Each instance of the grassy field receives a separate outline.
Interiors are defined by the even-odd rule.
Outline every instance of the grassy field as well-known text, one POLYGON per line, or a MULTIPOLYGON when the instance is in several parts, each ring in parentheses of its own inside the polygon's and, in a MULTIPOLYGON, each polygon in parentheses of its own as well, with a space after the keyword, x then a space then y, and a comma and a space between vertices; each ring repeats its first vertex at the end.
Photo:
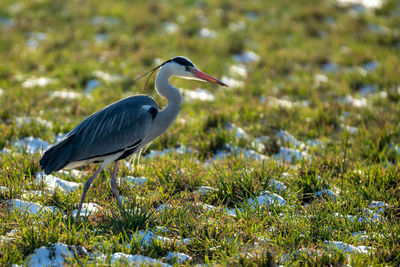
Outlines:
POLYGON ((381 6, 368 8, 325 0, 217 1, 100 1, 0 0, 0 261, 0 265, 31 265, 47 258, 46 264, 88 265, 133 263, 135 259, 144 264, 195 264, 245 266, 268 265, 399 265, 400 256, 400 6, 397 0, 385 1, 381 6), (53 173, 59 180, 42 175, 38 162, 46 145, 53 143, 91 113, 121 98, 136 94, 151 94, 162 108, 167 104, 154 90, 154 77, 150 79, 148 89, 143 90, 145 79, 134 82, 138 76, 161 62, 177 55, 187 56, 203 71, 232 85, 228 88, 173 78, 172 83, 179 88, 186 88, 181 113, 171 128, 151 145, 139 162, 121 162, 118 174, 121 178, 120 193, 125 198, 126 212, 119 212, 109 184, 110 169, 106 168, 93 183, 85 201, 96 207, 90 216, 76 220, 73 215, 80 199, 83 184, 97 166, 89 166, 74 172, 53 173))

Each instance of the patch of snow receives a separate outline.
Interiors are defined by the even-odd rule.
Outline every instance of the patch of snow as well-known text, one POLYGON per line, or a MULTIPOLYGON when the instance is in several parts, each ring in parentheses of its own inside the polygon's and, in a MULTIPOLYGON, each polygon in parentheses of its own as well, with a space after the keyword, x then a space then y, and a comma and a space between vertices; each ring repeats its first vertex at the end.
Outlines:
POLYGON ((319 147, 323 148, 324 147, 323 143, 319 140, 315 139, 310 139, 306 141, 307 146, 315 148, 315 147, 319 147))
POLYGON ((258 62, 260 59, 260 58, 255 52, 251 51, 247 51, 240 54, 236 54, 233 56, 234 60, 235 60, 241 63, 246 64, 258 62))
POLYGON ((58 178, 52 175, 47 175, 46 176, 44 172, 38 172, 37 174, 36 172, 36 177, 35 182, 39 184, 44 183, 48 189, 52 190, 53 191, 57 188, 65 192, 71 192, 79 188, 83 184, 68 181, 58 178))
MULTIPOLYGON (((83 203, 82 208, 79 215, 81 217, 85 217, 89 216, 93 213, 94 213, 98 212, 100 207, 98 204, 94 203, 83 203)), ((73 211, 73 215, 75 218, 78 212, 78 209, 74 210, 73 211)))
POLYGON ((39 45, 42 42, 47 39, 47 34, 42 32, 33 32, 29 33, 29 39, 27 40, 27 44, 30 49, 36 49, 39 45))
POLYGON ((231 22, 228 27, 232 31, 240 31, 245 29, 246 27, 246 25, 244 21, 238 21, 236 22, 231 22))
POLYGON ((232 65, 229 70, 231 75, 234 77, 245 78, 247 77, 247 69, 245 65, 241 64, 235 64, 237 65, 232 65))
POLYGON ((94 38, 96 42, 101 44, 102 43, 106 42, 109 38, 109 35, 106 33, 99 33, 95 34, 94 38))
POLYGON ((41 77, 37 78, 38 77, 33 77, 26 80, 22 83, 22 87, 24 88, 43 87, 47 86, 51 84, 54 84, 56 81, 57 80, 45 77, 41 77))
POLYGON ((126 176, 128 177, 123 177, 121 178, 121 182, 126 182, 134 185, 138 185, 138 186, 142 185, 147 182, 148 179, 145 177, 138 177, 126 176))
POLYGON ((206 186, 201 186, 200 188, 195 191, 195 193, 201 195, 201 196, 206 195, 213 192, 218 191, 218 190, 212 187, 206 186))
POLYGON ((38 117, 37 118, 27 117, 17 117, 15 120, 16 126, 20 128, 21 127, 28 124, 30 125, 35 124, 42 125, 48 128, 52 128, 53 125, 52 122, 42 119, 38 117))
POLYGON ((277 132, 276 135, 281 141, 281 142, 286 144, 290 144, 293 146, 298 147, 302 149, 306 148, 304 143, 299 141, 292 135, 288 132, 283 130, 281 130, 277 132))
POLYGON ((61 170, 57 172, 57 174, 64 175, 75 178, 81 178, 83 175, 82 171, 77 170, 73 169, 69 169, 67 170, 61 170))
POLYGON ((160 236, 156 234, 151 231, 147 230, 140 230, 138 231, 131 237, 137 239, 141 245, 145 246, 149 246, 156 241, 158 241, 162 243, 172 243, 176 240, 166 237, 160 236))
POLYGON ((122 264, 128 266, 149 266, 147 265, 156 266, 161 266, 166 267, 171 265, 162 262, 158 260, 141 255, 134 255, 117 252, 112 255, 110 264, 115 265, 122 264))
POLYGON ((120 75, 113 75, 99 70, 96 70, 91 74, 97 78, 109 83, 114 83, 123 81, 125 78, 124 76, 120 75))
POLYGON ((15 21, 12 19, 5 17, 1 17, 0 20, 0 24, 3 26, 7 27, 11 27, 15 25, 15 21))
POLYGON ((173 153, 180 154, 194 153, 192 152, 194 151, 190 148, 185 147, 184 145, 180 145, 179 147, 175 148, 170 148, 162 150, 163 151, 152 150, 147 154, 143 157, 145 158, 160 157, 173 153))
POLYGON ((58 208, 51 206, 43 206, 37 203, 30 202, 24 201, 17 199, 13 199, 8 201, 13 211, 18 210, 22 212, 23 213, 28 213, 34 215, 39 215, 43 213, 44 212, 50 212, 55 213, 59 211, 58 208))
POLYGON ((372 61, 365 63, 363 66, 364 69, 368 71, 372 71, 378 68, 379 66, 379 62, 375 61, 372 61))
POLYGON ((26 263, 27 266, 32 266, 36 267, 43 266, 60 266, 58 267, 64 266, 68 264, 67 260, 77 254, 81 254, 86 255, 87 253, 86 249, 82 247, 78 247, 72 246, 69 249, 67 245, 62 243, 55 243, 51 248, 43 246, 37 249, 35 249, 33 253, 28 256, 26 263))
POLYGON ((352 233, 353 238, 354 236, 355 241, 363 241, 369 239, 369 236, 367 235, 365 231, 360 231, 362 232, 358 232, 352 233))
POLYGON ((270 191, 264 191, 255 199, 249 198, 247 201, 250 206, 256 206, 256 205, 261 206, 268 205, 266 206, 276 205, 281 206, 286 204, 286 200, 278 194, 269 192, 270 191))
POLYGON ((316 85, 320 85, 321 84, 326 83, 330 80, 329 79, 326 75, 322 74, 316 74, 314 77, 314 81, 316 85))
POLYGON ((358 133, 358 128, 356 127, 351 126, 347 125, 342 125, 342 128, 352 134, 354 134, 358 133))
POLYGON ((243 87, 244 86, 244 82, 242 81, 236 80, 236 79, 225 76, 222 76, 221 81, 226 84, 230 87, 235 88, 243 87))
MULTIPOLYGON (((391 32, 390 28, 386 27, 387 26, 380 25, 373 23, 369 23, 367 26, 367 28, 371 31, 375 33, 384 34, 389 34, 391 32)), ((366 69, 365 69, 365 70, 369 71, 366 69)))
POLYGON ((389 205, 384 202, 380 201, 371 201, 371 202, 368 207, 372 209, 376 209, 376 212, 379 213, 383 213, 388 206, 389 205))
POLYGON ((0 186, 0 192, 6 192, 7 190, 7 188, 3 186, 0 186))
POLYGON ((16 141, 12 144, 16 149, 24 151, 29 154, 33 154, 39 152, 45 151, 50 145, 49 143, 39 138, 30 137, 26 137, 16 141))
POLYGON ((81 94, 77 92, 64 90, 62 91, 54 91, 50 92, 50 97, 53 98, 70 99, 78 99, 82 97, 82 94, 81 94))
POLYGON ((168 204, 161 204, 157 209, 157 211, 162 211, 162 212, 167 210, 169 209, 173 209, 174 207, 172 205, 168 204))
POLYGON ((183 92, 184 97, 188 97, 191 100, 211 101, 215 100, 214 99, 214 95, 210 92, 204 89, 198 88, 196 90, 182 89, 181 90, 182 94, 183 92))
POLYGON ((292 162, 300 161, 304 159, 307 159, 309 156, 307 152, 289 148, 284 147, 280 147, 280 152, 273 155, 273 157, 280 161, 292 162))
POLYGON ((250 11, 246 13, 246 18, 253 21, 258 19, 259 17, 258 13, 257 13, 253 11, 250 11))
POLYGON ((162 25, 166 33, 171 34, 176 33, 179 28, 179 27, 176 23, 172 22, 164 22, 162 25))
POLYGON ((84 89, 85 94, 89 94, 93 92, 98 86, 100 86, 101 83, 96 79, 91 79, 87 81, 85 86, 84 89))
POLYGON ((337 201, 338 197, 338 195, 334 192, 328 189, 323 189, 323 190, 315 192, 314 195, 317 197, 326 196, 330 199, 334 201, 337 201))
POLYGON ((247 133, 241 128, 237 126, 234 124, 228 123, 226 126, 227 130, 235 133, 235 138, 239 139, 243 138, 244 139, 248 139, 249 137, 247 133))
POLYGON ((368 9, 374 9, 381 8, 383 4, 383 0, 336 0, 339 6, 343 6, 345 7, 353 5, 358 5, 364 7, 368 9))
POLYGON ((276 97, 267 97, 266 100, 267 100, 269 105, 272 106, 277 107, 290 109, 291 108, 294 106, 294 103, 288 100, 275 98, 276 97))
POLYGON ((361 246, 355 246, 339 241, 325 241, 325 247, 329 250, 336 250, 334 249, 340 250, 346 253, 363 254, 369 254, 372 248, 371 247, 361 246))
POLYGON ((38 198, 36 197, 41 197, 43 194, 44 193, 40 190, 32 190, 30 191, 25 192, 27 193, 22 194, 23 199, 24 198, 33 197, 38 198))
POLYGON ((122 22, 121 21, 120 19, 116 17, 104 16, 96 16, 91 19, 91 23, 95 25, 102 25, 113 26, 118 25, 122 22))
POLYGON ((362 97, 363 97, 362 100, 365 100, 365 107, 366 105, 366 101, 364 97, 370 94, 375 93, 377 92, 377 88, 376 85, 366 85, 362 86, 359 90, 362 97))
POLYGON ((281 182, 275 179, 271 179, 269 182, 269 186, 271 186, 273 188, 277 191, 283 192, 285 191, 287 187, 281 182))
POLYGON ((169 252, 165 257, 167 261, 174 260, 176 260, 177 263, 181 264, 187 261, 191 261, 192 259, 193 258, 188 255, 183 253, 177 252, 169 252))
POLYGON ((199 32, 199 36, 203 38, 208 38, 213 39, 215 38, 217 34, 216 31, 211 30, 207 28, 201 28, 199 32))
POLYGON ((337 64, 330 62, 328 62, 324 64, 321 67, 322 71, 326 73, 332 73, 337 72, 341 69, 340 68, 337 64))

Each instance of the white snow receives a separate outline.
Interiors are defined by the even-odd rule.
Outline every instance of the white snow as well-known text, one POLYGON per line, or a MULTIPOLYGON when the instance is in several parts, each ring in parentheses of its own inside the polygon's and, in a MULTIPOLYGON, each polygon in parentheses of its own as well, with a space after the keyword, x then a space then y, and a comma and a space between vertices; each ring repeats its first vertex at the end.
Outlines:
POLYGON ((376 209, 377 214, 378 213, 381 213, 385 211, 385 210, 388 206, 389 205, 384 202, 380 201, 371 201, 371 202, 368 207, 372 209, 376 209))
POLYGON ((6 192, 7 190, 7 188, 3 186, 0 186, 0 192, 6 192))
POLYGON ((83 175, 82 171, 77 170, 73 169, 70 169, 66 170, 61 170, 57 172, 57 174, 62 175, 64 175, 75 178, 81 178, 83 175))
POLYGON ((356 127, 351 126, 347 125, 342 125, 342 127, 343 129, 348 131, 349 133, 354 134, 358 133, 358 128, 356 127))
POLYGON ((324 146, 324 145, 320 140, 316 139, 310 139, 306 141, 307 146, 314 148, 318 147, 323 148, 324 146))
POLYGON ((91 74, 97 78, 109 83, 121 82, 122 81, 126 78, 125 77, 121 75, 113 75, 100 70, 96 70, 91 74))
POLYGON ((230 87, 235 88, 243 87, 244 86, 244 82, 239 80, 237 80, 233 78, 231 78, 227 76, 222 76, 221 81, 226 84, 230 87))
POLYGON ((239 139, 243 138, 244 139, 248 139, 249 137, 247 133, 241 128, 232 123, 228 123, 226 126, 227 130, 235 133, 235 138, 239 139))
POLYGON ((41 77, 37 78, 38 77, 33 77, 24 81, 22 85, 23 88, 43 87, 47 86, 51 84, 54 84, 56 81, 57 80, 45 77, 41 77))
POLYGON ((269 182, 269 185, 277 191, 278 191, 282 192, 286 190, 287 187, 281 182, 275 179, 271 179, 269 182))
POLYGON ((142 185, 147 182, 148 179, 145 177, 138 177, 126 176, 121 178, 121 182, 125 182, 135 185, 140 185, 138 186, 142 185))
POLYGON ((14 211, 18 210, 22 212, 23 213, 28 213, 34 215, 39 215, 44 212, 50 212, 54 213, 58 212, 58 208, 51 206, 41 206, 43 205, 37 203, 24 201, 17 199, 13 199, 11 200, 7 200, 10 205, 12 210, 14 211))
POLYGON ((194 192, 197 194, 198 194, 202 196, 202 195, 206 195, 213 192, 218 191, 218 190, 212 187, 206 186, 202 186, 194 192))
POLYGON ((237 65, 232 65, 229 70, 231 75, 234 77, 242 78, 246 78, 247 76, 247 69, 245 65, 241 64, 235 64, 237 65))
POLYGON ((231 22, 228 27, 232 31, 240 31, 245 29, 246 25, 244 21, 239 21, 235 22, 231 22))
MULTIPOLYGON (((90 216, 92 213, 96 213, 99 209, 100 207, 98 204, 94 203, 83 203, 82 208, 80 212, 79 216, 84 217, 90 216)), ((78 212, 78 209, 74 210, 73 211, 73 215, 75 218, 78 212)))
POLYGON ((161 266, 166 267, 171 265, 162 262, 158 260, 141 255, 134 255, 117 252, 112 255, 110 264, 115 265, 122 264, 126 266, 145 266, 149 265, 153 266, 161 266))
POLYGON ((293 146, 303 149, 305 148, 305 144, 303 142, 299 141, 292 135, 288 132, 283 130, 281 130, 277 132, 276 135, 281 141, 283 143, 287 144, 287 143, 292 145, 293 146))
POLYGON ((22 194, 23 199, 24 198, 33 197, 38 198, 36 197, 41 197, 43 194, 44 193, 40 190, 32 190, 30 191, 25 192, 27 193, 22 194))
POLYGON ((93 92, 95 88, 97 88, 101 83, 96 79, 91 79, 87 81, 85 86, 84 89, 85 94, 89 94, 93 92))
POLYGON ((372 71, 378 68, 379 66, 379 62, 375 61, 370 61, 372 62, 368 62, 363 65, 363 68, 368 71, 372 71))
POLYGON ((147 230, 140 230, 136 232, 132 237, 137 239, 141 245, 145 246, 149 246, 156 241, 160 241, 162 243, 173 243, 174 241, 173 239, 166 237, 160 236, 156 234, 151 231, 147 230))
POLYGON ((190 148, 188 148, 183 145, 178 146, 180 147, 174 148, 170 148, 162 150, 163 151, 152 150, 147 154, 143 157, 145 158, 160 157, 173 153, 180 154, 192 153, 194 151, 190 148))
POLYGON ((336 0, 339 6, 344 6, 357 5, 362 6, 368 9, 376 9, 382 7, 383 3, 383 0, 336 0))
POLYGON ((373 93, 376 93, 377 91, 377 86, 375 85, 365 85, 363 86, 359 89, 360 93, 363 98, 362 99, 362 100, 366 99, 364 97, 373 93))
POLYGON ((326 196, 330 199, 334 201, 336 201, 338 199, 338 195, 334 192, 328 189, 323 189, 323 190, 315 192, 314 195, 317 197, 326 196))
POLYGON ((34 124, 42 125, 48 128, 52 128, 53 125, 52 122, 42 119, 38 117, 37 118, 27 117, 17 117, 15 120, 16 126, 20 128, 21 127, 24 125, 29 124, 31 124, 29 125, 36 123, 34 124))
POLYGON ((165 211, 169 209, 173 209, 174 207, 172 205, 168 204, 161 204, 157 209, 157 211, 165 211))
POLYGON ((288 100, 275 98, 276 97, 267 97, 266 99, 269 105, 275 107, 285 108, 289 109, 293 107, 294 106, 293 102, 292 102, 288 100))
POLYGON ((266 206, 276 205, 280 206, 286 204, 286 200, 278 194, 269 192, 270 191, 264 191, 255 199, 249 198, 247 201, 250 206, 256 206, 256 205, 261 206, 268 205, 266 206))
POLYGON ((255 52, 251 51, 247 51, 240 54, 236 54, 233 56, 234 60, 235 60, 241 63, 245 64, 258 62, 260 58, 255 52))
POLYGON ((31 137, 26 137, 18 140, 13 143, 12 145, 16 148, 23 151, 26 151, 26 153, 31 154, 39 152, 41 152, 47 149, 50 145, 49 143, 39 138, 35 138, 30 136, 31 137))
POLYGON ((321 68, 323 72, 327 73, 331 73, 339 71, 339 66, 337 64, 330 62, 328 62, 324 64, 321 68))
POLYGON ((53 98, 70 99, 78 99, 82 97, 82 94, 77 92, 64 90, 62 91, 54 91, 50 92, 50 97, 53 98))
POLYGON ((365 98, 355 98, 350 95, 348 95, 345 97, 337 100, 339 101, 339 102, 347 104, 358 108, 365 107, 367 106, 367 99, 365 98))
POLYGON ((35 182, 39 184, 41 183, 45 184, 47 188, 53 191, 57 188, 65 192, 70 192, 75 190, 79 188, 83 184, 68 181, 58 178, 52 175, 47 175, 46 176, 44 172, 38 172, 37 174, 36 172, 36 177, 35 182))
POLYGON ((172 22, 164 22, 162 25, 166 33, 171 34, 175 33, 175 31, 176 33, 179 27, 176 23, 172 22))
POLYGON ((215 38, 217 34, 216 31, 208 29, 209 28, 201 28, 199 32, 199 36, 203 38, 208 38, 213 39, 215 38))
POLYGON ((182 94, 183 92, 184 97, 186 97, 190 100, 212 101, 214 100, 214 95, 210 92, 204 89, 198 88, 194 90, 185 89, 181 89, 182 94))
POLYGON ((355 246, 339 241, 325 241, 325 246, 328 250, 332 250, 337 249, 342 251, 346 253, 363 254, 369 254, 371 249, 370 247, 362 246, 355 246))
POLYGON ((38 267, 44 266, 61 267, 66 265, 69 263, 66 261, 68 258, 72 258, 77 254, 82 254, 86 255, 87 253, 86 249, 82 247, 78 247, 72 246, 69 249, 67 245, 61 243, 55 243, 51 248, 43 246, 34 250, 34 252, 28 256, 26 263, 27 266, 38 267))
POLYGON ((300 161, 304 159, 307 159, 309 156, 307 152, 289 148, 285 147, 280 147, 280 152, 272 156, 279 161, 293 162, 292 163, 296 161, 300 161))
POLYGON ((322 74, 316 74, 314 77, 314 81, 316 85, 320 85, 321 84, 326 83, 330 80, 329 79, 326 75, 322 74))
POLYGON ((180 264, 184 263, 185 261, 189 261, 193 258, 186 254, 178 252, 169 252, 165 257, 167 261, 169 261, 175 259, 176 259, 176 262, 180 264))

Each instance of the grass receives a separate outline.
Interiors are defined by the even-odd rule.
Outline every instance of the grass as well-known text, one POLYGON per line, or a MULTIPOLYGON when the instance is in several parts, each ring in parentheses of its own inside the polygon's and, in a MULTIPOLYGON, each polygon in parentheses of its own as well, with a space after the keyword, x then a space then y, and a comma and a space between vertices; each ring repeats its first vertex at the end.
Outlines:
MULTIPOLYGON (((400 36, 398 31, 400 7, 396 1, 389 0, 379 9, 361 12, 353 7, 340 7, 333 1, 216 1, 113 1, 101 3, 97 1, 20 1, 2 0, 0 15, 0 149, 11 149, 12 153, 0 153, 0 185, 7 188, 0 191, 0 264, 26 264, 26 258, 37 248, 60 242, 85 248, 89 252, 70 259, 69 264, 83 265, 95 263, 91 255, 103 252, 109 260, 115 252, 144 255, 174 264, 164 258, 169 251, 181 252, 193 257, 186 265, 208 263, 219 265, 249 266, 281 264, 290 265, 398 265, 400 261, 400 190, 400 67, 399 62, 400 36), (168 131, 154 142, 149 149, 161 150, 182 144, 193 152, 183 155, 169 154, 159 158, 143 158, 133 171, 124 166, 119 169, 118 176, 145 176, 149 181, 140 187, 121 183, 120 194, 127 199, 125 212, 119 213, 109 184, 110 169, 103 170, 88 192, 87 201, 97 203, 101 208, 97 214, 75 221, 71 212, 78 207, 81 192, 48 192, 39 197, 22 197, 29 190, 45 190, 44 186, 34 182, 39 166, 40 153, 29 154, 12 147, 16 140, 30 136, 54 143, 57 134, 67 132, 91 113, 125 96, 144 93, 153 96, 162 108, 167 103, 153 91, 154 78, 150 79, 149 89, 143 91, 144 81, 133 80, 155 65, 154 58, 165 60, 178 55, 188 56, 203 71, 216 77, 229 76, 244 82, 244 86, 224 88, 177 79, 171 81, 178 88, 205 88, 215 95, 215 101, 185 101, 178 119, 168 131), (264 147, 257 151, 270 158, 264 162, 236 154, 205 165, 215 154, 228 146, 255 149, 254 140, 262 135, 264 147), (48 206, 57 206, 61 212, 36 216, 10 210, 8 200, 21 198, 48 206), (236 77, 229 70, 235 62, 232 55, 252 50, 260 57, 257 62, 246 64, 247 76, 236 77), (246 201, 265 191, 277 193, 288 202, 283 206, 250 207, 246 201), (340 241, 356 246, 364 245, 373 248, 369 254, 347 254, 343 251, 327 249, 325 241, 340 241), (160 228, 167 230, 159 234, 175 241, 158 242, 145 247, 135 235, 139 229, 155 231, 160 228), (286 148, 308 152, 309 158, 294 162, 276 161, 273 156, 286 148), (374 200, 387 203, 379 221, 370 220, 365 211, 374 200), (285 130, 305 145, 310 140, 318 140, 323 146, 303 146, 279 139, 277 132, 285 130), (65 99, 51 97, 52 92, 66 89, 81 94, 79 98, 65 99), (53 81, 45 86, 24 86, 24 82, 33 77, 48 77, 53 81), (37 122, 18 124, 18 117, 40 118, 53 123, 49 126, 37 122), (228 122, 242 128, 249 136, 244 138, 227 129, 228 122), (337 201, 327 196, 317 197, 314 193, 325 189, 337 191, 337 201), (204 27, 216 32, 215 38, 202 38, 198 33, 204 27), (203 185, 218 189, 204 196, 195 192, 203 185), (108 81, 98 77, 96 69, 119 77, 108 81), (165 29, 167 21, 177 23, 176 32, 168 34, 165 29), (282 192, 270 184, 273 178, 288 187, 282 192), (94 79, 99 85, 88 95, 84 91, 94 79), (365 231, 367 239, 357 239, 352 233, 365 231), (163 212, 156 209, 163 203, 174 207, 163 212), (322 71, 330 64, 335 64, 338 70, 322 71), (364 95, 366 86, 372 86, 374 92, 364 95), (236 217, 228 215, 226 209, 236 210, 236 217), (275 103, 273 99, 289 101, 286 105, 275 103), (365 64, 379 64, 370 71, 365 64), (189 244, 176 242, 186 238, 191 240, 189 244), (214 205, 215 210, 203 205, 214 205)), ((82 178, 56 174, 62 179, 83 183, 94 170, 95 166, 86 166, 82 178)))

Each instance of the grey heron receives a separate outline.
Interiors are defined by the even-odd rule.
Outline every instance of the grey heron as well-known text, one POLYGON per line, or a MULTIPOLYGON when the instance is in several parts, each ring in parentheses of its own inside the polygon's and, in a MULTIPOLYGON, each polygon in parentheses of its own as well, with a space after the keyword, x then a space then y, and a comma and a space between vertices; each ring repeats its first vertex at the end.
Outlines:
POLYGON ((177 56, 152 69, 149 77, 158 69, 155 81, 155 88, 158 94, 167 100, 168 105, 160 111, 154 99, 145 95, 131 96, 118 101, 94 113, 80 123, 74 128, 62 139, 45 151, 40 161, 40 165, 46 174, 58 171, 64 168, 75 168, 91 163, 102 163, 96 171, 85 183, 77 214, 79 216, 88 190, 93 181, 105 166, 114 163, 111 179, 111 188, 117 200, 118 207, 122 209, 122 205, 119 195, 116 178, 118 161, 128 157, 144 148, 168 129, 176 118, 180 110, 182 102, 182 96, 178 89, 168 83, 171 76, 211 82, 224 86, 228 85, 198 70, 188 58, 177 56))

